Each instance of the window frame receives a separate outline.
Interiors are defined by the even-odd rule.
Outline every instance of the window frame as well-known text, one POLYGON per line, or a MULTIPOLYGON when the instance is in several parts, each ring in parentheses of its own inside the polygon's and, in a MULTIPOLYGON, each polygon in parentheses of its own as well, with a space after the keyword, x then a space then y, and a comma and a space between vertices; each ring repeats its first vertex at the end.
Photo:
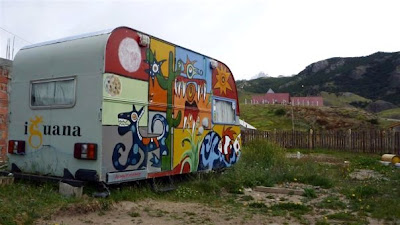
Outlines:
POLYGON ((30 81, 29 90, 29 104, 31 109, 53 109, 68 108, 72 108, 76 105, 77 91, 77 77, 76 75, 74 76, 62 77, 58 78, 54 78, 44 79, 34 80, 30 81), (74 98, 72 104, 54 104, 43 106, 38 106, 32 105, 32 93, 33 85, 35 84, 39 84, 55 82, 64 81, 71 81, 69 80, 73 80, 74 93, 73 94, 74 98))
POLYGON ((213 97, 212 102, 212 116, 211 114, 212 119, 212 123, 214 124, 221 125, 236 125, 237 123, 237 113, 236 109, 237 105, 236 100, 227 98, 217 97, 213 97), (215 110, 214 107, 216 107, 216 104, 214 104, 215 100, 220 101, 228 102, 236 106, 234 107, 236 108, 232 109, 234 113, 234 120, 231 122, 220 122, 215 120, 214 118, 214 114, 215 110))

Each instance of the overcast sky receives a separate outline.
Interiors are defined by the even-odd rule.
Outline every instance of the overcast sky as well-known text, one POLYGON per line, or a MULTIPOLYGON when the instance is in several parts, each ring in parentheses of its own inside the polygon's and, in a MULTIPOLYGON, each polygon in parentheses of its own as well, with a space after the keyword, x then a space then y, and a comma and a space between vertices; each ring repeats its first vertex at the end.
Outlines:
POLYGON ((309 64, 324 59, 334 57, 365 56, 378 51, 391 52, 400 51, 400 0, 292 0, 238 1, 234 0, 224 1, 214 0, 192 1, 188 0, 106 1, 82 1, 0 0, 0 57, 5 58, 6 53, 7 39, 13 39, 15 35, 15 53, 23 46, 70 36, 123 26, 127 26, 212 57, 224 62, 229 66, 236 79, 249 79, 262 71, 272 76, 297 74, 309 64))

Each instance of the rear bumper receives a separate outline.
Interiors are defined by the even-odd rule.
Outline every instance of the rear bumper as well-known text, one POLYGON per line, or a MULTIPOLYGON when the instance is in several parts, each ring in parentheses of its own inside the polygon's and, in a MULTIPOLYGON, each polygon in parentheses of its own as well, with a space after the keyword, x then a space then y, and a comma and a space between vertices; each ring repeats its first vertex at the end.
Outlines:
POLYGON ((58 182, 63 181, 61 182, 67 183, 73 186, 78 187, 82 186, 84 185, 84 181, 72 179, 67 179, 60 177, 56 177, 39 175, 29 174, 17 172, 12 172, 12 173, 8 171, 0 171, 0 175, 5 176, 7 176, 12 175, 15 179, 19 179, 36 181, 45 182, 49 181, 54 182, 58 182))

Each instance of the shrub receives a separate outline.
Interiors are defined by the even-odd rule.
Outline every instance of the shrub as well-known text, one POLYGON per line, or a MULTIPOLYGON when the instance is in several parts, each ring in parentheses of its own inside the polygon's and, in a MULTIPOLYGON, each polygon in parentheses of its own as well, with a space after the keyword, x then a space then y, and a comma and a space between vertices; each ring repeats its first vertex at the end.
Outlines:
POLYGON ((275 205, 274 205, 269 208, 272 210, 284 210, 298 213, 303 214, 308 212, 311 211, 311 208, 307 206, 302 204, 290 203, 280 203, 275 205))
POLYGON ((304 192, 303 196, 304 196, 308 198, 316 198, 317 196, 314 189, 312 188, 304 188, 304 192))
POLYGON ((286 115, 286 110, 282 108, 278 109, 277 108, 274 112, 275 115, 277 116, 281 116, 286 115))
POLYGON ((305 176, 301 178, 301 180, 303 183, 310 184, 314 186, 319 186, 323 188, 331 188, 333 185, 333 183, 329 178, 321 176, 322 175, 313 174, 311 175, 305 176))
POLYGON ((277 181, 276 177, 285 173, 285 166, 286 162, 285 153, 283 149, 275 145, 268 143, 265 141, 252 141, 242 148, 242 157, 238 163, 224 173, 218 180, 219 185, 225 188, 229 193, 243 193, 243 187, 253 187, 258 185, 269 186, 273 186, 277 181))

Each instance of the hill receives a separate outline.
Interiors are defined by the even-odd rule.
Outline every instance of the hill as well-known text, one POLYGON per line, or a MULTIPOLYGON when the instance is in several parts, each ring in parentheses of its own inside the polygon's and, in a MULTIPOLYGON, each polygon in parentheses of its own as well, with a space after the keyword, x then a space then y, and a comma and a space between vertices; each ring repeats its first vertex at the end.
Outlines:
POLYGON ((384 120, 380 120, 376 115, 367 112, 356 108, 308 107, 296 107, 277 105, 254 105, 246 104, 241 106, 241 118, 255 127, 260 130, 292 130, 292 126, 294 126, 295 130, 309 130, 307 129, 322 130, 349 129, 365 129, 384 128, 391 123, 384 120))
POLYGON ((395 109, 391 109, 379 112, 378 115, 379 116, 383 118, 393 119, 396 120, 400 120, 400 108, 393 108, 395 109))
POLYGON ((341 58, 339 57, 327 59, 311 64, 298 74, 291 77, 265 77, 247 81, 237 81, 238 90, 243 91, 257 93, 265 93, 270 87, 276 92, 288 92, 293 96, 320 95, 321 91, 332 93, 340 93, 351 92, 358 95, 373 101, 382 100, 400 105, 400 52, 390 53, 378 52, 371 55, 362 57, 341 58))

